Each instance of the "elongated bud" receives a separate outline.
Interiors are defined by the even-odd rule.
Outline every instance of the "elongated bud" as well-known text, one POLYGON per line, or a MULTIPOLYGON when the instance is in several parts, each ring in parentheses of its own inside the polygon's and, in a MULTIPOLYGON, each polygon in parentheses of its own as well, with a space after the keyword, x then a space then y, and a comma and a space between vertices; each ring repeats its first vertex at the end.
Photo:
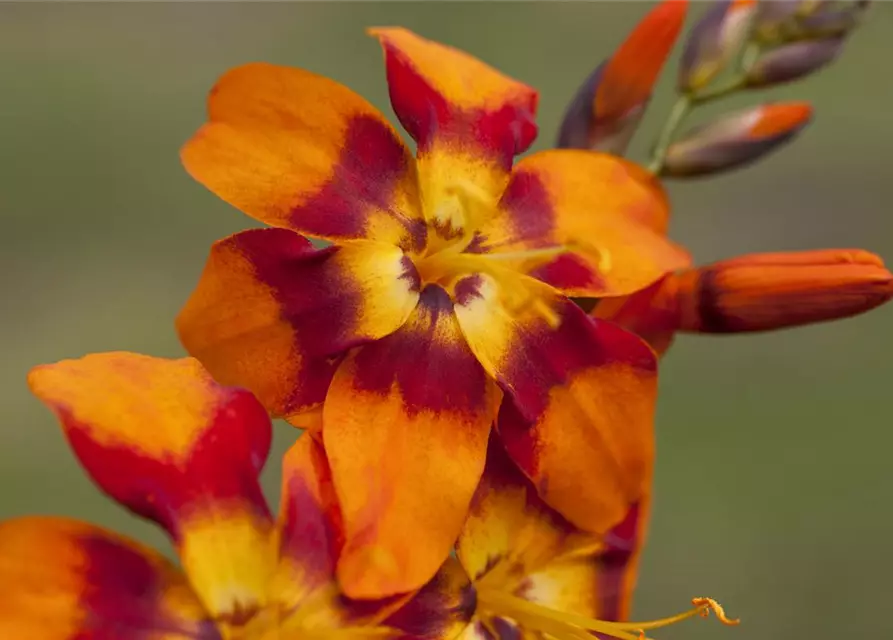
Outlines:
POLYGON ((729 114, 692 130, 668 148, 661 175, 668 177, 695 177, 713 174, 738 168, 759 159, 794 137, 811 119, 812 107, 806 102, 789 102, 763 105, 729 114))
POLYGON ((601 64, 583 83, 568 106, 560 128, 558 147, 591 149, 619 154, 625 150, 644 112, 656 81, 683 25, 688 4, 686 0, 665 0, 650 11, 636 26, 610 59, 601 64))
POLYGON ((761 56, 750 70, 746 79, 747 86, 754 88, 771 86, 795 80, 815 72, 832 62, 839 54, 843 47, 844 40, 841 36, 812 41, 809 40, 781 46, 761 56))
POLYGON ((754 28, 755 37, 764 44, 776 44, 804 40, 811 40, 846 35, 858 25, 870 3, 864 0, 848 3, 817 0, 775 0, 761 2, 755 19, 754 28))
POLYGON ((683 331, 709 333, 759 332, 844 318, 865 312, 887 302, 893 295, 893 275, 886 269, 878 256, 862 250, 818 250, 812 251, 747 255, 678 274, 679 329, 683 331))
POLYGON ((709 9, 690 32, 681 60, 677 85, 678 90, 683 93, 691 93, 703 89, 722 71, 737 52, 748 35, 752 16, 756 8, 756 0, 722 0, 709 9))

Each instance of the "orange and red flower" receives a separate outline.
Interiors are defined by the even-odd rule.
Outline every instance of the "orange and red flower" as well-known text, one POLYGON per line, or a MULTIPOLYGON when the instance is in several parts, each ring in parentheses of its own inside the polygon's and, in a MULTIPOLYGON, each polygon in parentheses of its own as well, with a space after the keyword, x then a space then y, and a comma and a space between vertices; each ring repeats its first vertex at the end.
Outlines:
POLYGON ((266 410, 248 391, 217 385, 194 359, 165 360, 124 353, 107 353, 35 368, 28 378, 32 389, 58 416, 73 451, 98 486, 127 509, 160 525, 173 542, 182 565, 182 572, 159 553, 125 537, 84 522, 54 517, 26 517, 0 522, 0 637, 48 640, 110 638, 283 639, 380 637, 385 630, 406 638, 453 638, 466 624, 472 608, 457 605, 456 598, 467 581, 455 562, 449 562, 417 595, 405 594, 374 602, 356 602, 343 597, 334 580, 335 563, 343 542, 340 514, 322 448, 310 437, 301 437, 284 458, 281 509, 277 520, 272 517, 257 480, 270 448, 271 426, 266 410))
POLYGON ((492 440, 483 477, 472 502, 470 513, 457 544, 457 558, 473 581, 476 605, 472 623, 461 638, 465 640, 501 640, 546 636, 562 640, 582 638, 593 632, 622 640, 641 640, 645 630, 658 628, 713 609, 725 623, 734 624, 711 599, 694 599, 694 609, 678 616, 648 623, 627 622, 639 555, 643 544, 650 494, 629 505, 624 519, 609 529, 596 533, 580 531, 541 500, 532 484, 517 469, 498 440, 492 440))
POLYGON ((643 493, 641 470, 651 457, 655 362, 652 352, 631 335, 607 323, 593 322, 564 296, 629 294, 688 262, 687 254, 665 238, 666 202, 650 176, 630 162, 587 151, 549 151, 512 163, 534 140, 537 93, 470 56, 398 28, 372 29, 384 48, 391 102, 399 120, 418 146, 415 159, 382 114, 347 87, 304 70, 255 63, 229 71, 210 92, 209 121, 184 147, 182 157, 189 172, 217 195, 273 228, 245 231, 215 243, 199 285, 176 322, 183 344, 219 381, 250 388, 273 414, 305 428, 322 425, 322 435, 343 513, 347 541, 337 571, 348 595, 376 598, 417 587, 429 579, 454 543, 483 469, 489 432, 494 422, 512 458, 535 483, 543 498, 577 526, 599 531, 623 518, 622 505, 643 493), (606 470, 618 467, 625 471, 607 493, 599 485, 606 470), (317 250, 302 234, 328 240, 336 246, 317 250))

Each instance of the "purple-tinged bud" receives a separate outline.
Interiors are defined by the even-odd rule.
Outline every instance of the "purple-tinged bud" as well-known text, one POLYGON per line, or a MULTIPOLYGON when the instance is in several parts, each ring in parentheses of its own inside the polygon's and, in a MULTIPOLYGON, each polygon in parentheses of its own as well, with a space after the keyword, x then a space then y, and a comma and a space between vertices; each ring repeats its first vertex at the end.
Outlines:
POLYGON ((756 10, 756 0, 721 0, 708 10, 690 32, 681 60, 677 85, 680 92, 689 93, 701 90, 722 71, 736 53, 748 35, 752 13, 756 10))
POLYGON ((610 58, 589 75, 577 92, 569 105, 562 121, 558 142, 558 147, 590 149, 620 154, 624 152, 644 112, 654 86, 683 25, 687 9, 687 0, 664 0, 652 9, 634 28, 610 58))
POLYGON ((779 47, 761 56, 748 72, 746 83, 748 87, 765 87, 785 83, 801 78, 817 71, 832 62, 842 50, 844 42, 842 36, 813 41, 807 40, 779 47))
POLYGON ((793 138, 812 118, 812 106, 804 102, 790 102, 763 105, 729 114, 695 128, 669 147, 661 173, 664 177, 697 177, 714 174, 738 168, 759 159, 793 138))

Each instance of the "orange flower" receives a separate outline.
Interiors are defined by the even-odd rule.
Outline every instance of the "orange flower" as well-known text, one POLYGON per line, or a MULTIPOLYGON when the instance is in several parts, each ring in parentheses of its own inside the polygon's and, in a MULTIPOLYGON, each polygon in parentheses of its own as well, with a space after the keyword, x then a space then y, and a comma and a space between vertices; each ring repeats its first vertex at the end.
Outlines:
POLYGON ((667 619, 650 622, 620 622, 627 619, 648 512, 649 494, 629 506, 626 516, 619 524, 596 534, 580 531, 543 503, 528 480, 517 471, 500 443, 494 439, 491 444, 484 476, 472 503, 469 517, 457 544, 457 557, 473 581, 477 605, 472 624, 463 638, 487 638, 486 629, 494 639, 547 636, 561 640, 584 638, 591 632, 624 640, 638 640, 646 630, 658 628, 712 610, 727 624, 738 624, 725 618, 721 608, 710 599, 697 599, 691 611, 667 619))
POLYGON ((514 156, 528 148, 535 136, 536 92, 466 54, 398 28, 372 29, 384 48, 391 102, 401 123, 418 145, 415 159, 382 114, 343 85, 299 69, 254 63, 228 72, 210 92, 209 119, 181 153, 188 172, 218 195, 273 228, 242 232, 216 243, 197 288, 177 320, 182 343, 221 382, 250 388, 271 412, 299 426, 321 427, 348 538, 337 572, 346 592, 353 597, 378 597, 415 588, 430 579, 454 542, 483 469, 488 435, 494 422, 513 459, 536 484, 544 500, 581 528, 599 530, 623 517, 621 505, 641 494, 640 467, 650 458, 655 366, 653 355, 640 341, 606 323, 593 323, 564 296, 628 294, 687 262, 687 255, 665 238, 666 202, 650 177, 632 163, 588 151, 550 151, 533 155, 512 166, 514 156), (599 488, 603 470, 618 464, 626 471, 612 495, 599 488), (329 240, 336 246, 317 250, 301 233, 329 240))
POLYGON ((600 301, 593 312, 596 317, 611 319, 646 339, 659 352, 665 352, 677 331, 705 333, 733 333, 766 331, 849 317, 872 309, 893 299, 893 276, 878 256, 862 250, 816 250, 809 251, 747 255, 671 274, 647 288, 630 296, 600 301))
POLYGON ((405 638, 451 638, 466 625, 470 611, 455 604, 468 584, 457 564, 449 561, 422 591, 375 602, 350 602, 333 582, 335 561, 342 544, 340 516, 322 448, 310 437, 301 437, 284 458, 281 509, 274 521, 257 481, 270 447, 271 425, 265 409, 246 391, 217 385, 194 359, 166 360, 125 353, 106 353, 35 368, 28 377, 31 388, 58 416, 73 450, 97 486, 134 513, 157 523, 170 536, 181 562, 182 572, 157 552, 127 538, 86 522, 52 517, 26 517, 0 522, 0 638, 53 640, 67 638, 189 638, 205 640, 248 639, 371 638, 402 629, 405 638))

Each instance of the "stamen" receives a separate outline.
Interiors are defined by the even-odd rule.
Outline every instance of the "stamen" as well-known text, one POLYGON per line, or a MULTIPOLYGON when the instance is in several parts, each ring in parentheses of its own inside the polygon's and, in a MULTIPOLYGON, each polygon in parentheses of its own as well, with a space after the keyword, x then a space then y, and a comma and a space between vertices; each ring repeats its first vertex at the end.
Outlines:
POLYGON ((715 600, 708 598, 696 598, 692 599, 693 609, 667 618, 645 622, 613 622, 594 619, 572 613, 555 610, 497 590, 487 589, 478 589, 478 614, 481 618, 488 617, 502 617, 514 620, 523 630, 546 634, 558 640, 577 640, 592 639, 588 632, 596 632, 622 640, 649 640, 644 631, 671 625, 689 618, 698 616, 706 618, 712 610, 719 621, 726 625, 737 625, 741 621, 728 618, 722 608, 715 600))
POLYGON ((556 246, 517 252, 478 254, 483 258, 491 260, 515 260, 526 261, 535 258, 547 258, 564 254, 568 252, 567 248, 563 246, 556 246))

